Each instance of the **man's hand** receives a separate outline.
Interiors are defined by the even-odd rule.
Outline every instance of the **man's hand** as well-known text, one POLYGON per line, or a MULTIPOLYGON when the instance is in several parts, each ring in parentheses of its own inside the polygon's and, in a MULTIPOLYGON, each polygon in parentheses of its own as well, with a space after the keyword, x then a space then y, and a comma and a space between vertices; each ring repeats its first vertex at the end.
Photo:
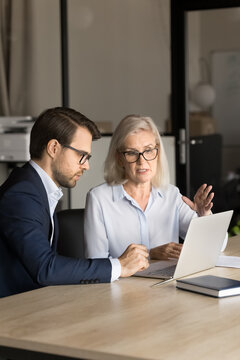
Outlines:
POLYGON ((173 242, 172 242, 153 248, 150 251, 150 258, 154 260, 168 260, 172 258, 176 258, 177 259, 179 258, 182 247, 182 244, 180 244, 173 242))
POLYGON ((214 196, 214 192, 210 193, 212 189, 212 185, 207 186, 207 184, 203 184, 197 191, 194 197, 194 201, 193 202, 188 198, 186 196, 182 196, 182 200, 193 210, 197 212, 199 216, 203 216, 210 215, 213 204, 212 200, 214 196))
POLYGON ((122 255, 118 258, 120 262, 121 266, 121 277, 127 277, 132 275, 138 271, 146 269, 149 265, 148 258, 149 255, 147 249, 144 245, 132 244, 128 246, 128 247, 122 255))

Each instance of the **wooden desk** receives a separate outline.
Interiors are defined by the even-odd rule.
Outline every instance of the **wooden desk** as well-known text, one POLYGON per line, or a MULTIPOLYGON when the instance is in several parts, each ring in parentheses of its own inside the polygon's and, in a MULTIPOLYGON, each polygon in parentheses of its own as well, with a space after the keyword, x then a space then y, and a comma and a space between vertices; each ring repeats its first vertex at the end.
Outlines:
MULTIPOLYGON (((9 353, 10 358, 25 359, 37 358, 45 360, 53 357, 45 354, 53 354, 67 358, 100 359, 185 359, 240 359, 240 296, 217 299, 176 289, 175 281, 159 286, 150 287, 157 282, 153 279, 130 278, 120 280, 111 284, 48 287, 22 294, 0 299, 0 355, 5 353, 6 347, 31 350, 28 356, 19 352, 9 353), (40 356, 35 352, 45 353, 40 356)), ((202 273, 229 277, 240 280, 240 269, 220 268, 215 268, 202 273)), ((230 239, 225 255, 240 255, 240 235, 230 239)))

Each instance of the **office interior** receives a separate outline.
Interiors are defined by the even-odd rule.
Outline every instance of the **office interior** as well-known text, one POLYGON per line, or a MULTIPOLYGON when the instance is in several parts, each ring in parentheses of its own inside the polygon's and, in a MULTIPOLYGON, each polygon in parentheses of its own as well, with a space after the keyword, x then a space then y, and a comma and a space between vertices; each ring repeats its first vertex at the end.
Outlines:
MULTIPOLYGON (((239 115, 240 23, 240 0, 106 0, 0 0, 0 185, 4 182, 12 168, 28 160, 29 133, 35 117, 46 108, 66 104, 78 110, 97 123, 102 133, 102 139, 93 143, 91 168, 71 191, 65 190, 60 209, 84 208, 86 194, 90 187, 103 182, 103 165, 112 133, 120 120, 127 114, 136 113, 152 116, 162 135, 169 162, 171 182, 192 195, 201 182, 213 183, 215 193, 214 211, 234 209, 233 221, 237 222, 240 211, 240 166, 239 115), (180 61, 177 56, 172 64, 171 21, 171 7, 172 3, 187 4, 215 4, 215 10, 197 9, 186 12, 186 48, 185 61, 182 67, 185 71, 186 129, 173 122, 173 95, 172 70, 180 61), (67 5, 67 60, 62 53, 61 5, 67 5), (181 165, 188 170, 188 188, 182 180, 181 165), (63 59, 68 62, 67 71, 63 76, 63 59), (63 83, 68 90, 66 100, 63 93, 63 83)), ((15 359, 105 359, 239 359, 239 296, 217 299, 176 289, 174 281, 161 286, 153 279, 131 277, 109 284, 87 285, 51 286, 1 299, 0 314, 0 357, 15 359)), ((204 273, 240 280, 239 268, 214 267, 204 273)), ((230 239, 225 255, 240 256, 239 235, 230 239)))
MULTIPOLYGON (((83 208, 85 204, 85 196, 89 188, 103 182, 103 164, 111 137, 116 125, 125 115, 135 113, 152 116, 163 136, 170 167, 171 183, 178 185, 180 180, 176 167, 181 160, 176 130, 172 127, 171 40, 171 0, 67 0, 67 56, 68 65, 67 69, 68 105, 80 111, 98 124, 104 137, 93 145, 93 157, 91 169, 80 180, 75 189, 65 190, 64 199, 61 203, 61 208, 83 208)), ((188 11, 186 17, 186 95, 188 126, 190 138, 186 140, 190 154, 185 160, 190 170, 190 187, 187 195, 192 196, 202 182, 213 183, 215 195, 215 212, 234 209, 234 221, 238 220, 240 209, 240 166, 239 162, 240 148, 239 98, 240 90, 239 74, 240 70, 240 7, 188 11)), ((57 0, 13 0, 11 1, 1 1, 1 49, 2 56, 0 78, 0 115, 3 122, 11 116, 35 118, 43 109, 63 104, 61 10, 62 1, 57 0)), ((9 161, 0 155, 0 183, 3 183, 13 166, 20 165, 22 161, 9 161)), ((6 138, 12 130, 1 126, 1 138, 6 138)), ((20 129, 13 131, 17 139, 21 139, 20 129)), ((20 142, 25 142, 29 141, 26 135, 20 142)), ((22 160, 27 160, 28 153, 22 160)))

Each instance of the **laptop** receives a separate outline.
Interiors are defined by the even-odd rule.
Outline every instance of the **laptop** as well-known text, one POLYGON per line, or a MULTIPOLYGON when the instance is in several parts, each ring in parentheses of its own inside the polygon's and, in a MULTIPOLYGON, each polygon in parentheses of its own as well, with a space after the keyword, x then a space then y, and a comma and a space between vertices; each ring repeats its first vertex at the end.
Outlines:
POLYGON ((157 261, 150 263, 148 269, 135 273, 134 276, 156 278, 166 280, 176 279, 214 267, 216 264, 221 251, 231 218, 233 214, 233 210, 226 211, 206 216, 193 218, 190 223, 178 261, 175 259, 163 261, 157 261))

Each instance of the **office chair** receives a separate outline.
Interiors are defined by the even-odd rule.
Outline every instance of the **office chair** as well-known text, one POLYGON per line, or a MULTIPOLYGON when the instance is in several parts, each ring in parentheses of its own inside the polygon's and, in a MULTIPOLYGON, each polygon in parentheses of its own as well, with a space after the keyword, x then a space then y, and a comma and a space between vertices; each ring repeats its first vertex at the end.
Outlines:
POLYGON ((60 210, 57 214, 59 225, 59 234, 58 245, 57 250, 60 255, 77 258, 85 258, 84 251, 84 233, 83 229, 84 217, 84 209, 68 209, 66 210, 60 210))

